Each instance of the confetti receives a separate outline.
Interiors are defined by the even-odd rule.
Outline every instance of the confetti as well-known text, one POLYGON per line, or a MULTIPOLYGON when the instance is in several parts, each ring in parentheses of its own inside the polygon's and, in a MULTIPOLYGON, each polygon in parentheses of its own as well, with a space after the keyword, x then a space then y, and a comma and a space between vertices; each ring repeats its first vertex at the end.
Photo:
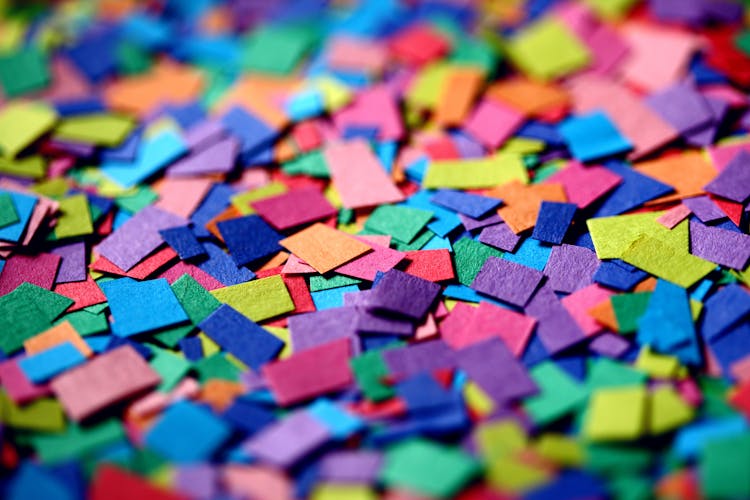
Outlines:
POLYGON ((750 176, 750 29, 740 0, 660 0, 300 2, 184 1, 127 2, 71 1, 0 6, 0 458, 3 498, 197 498, 310 498, 314 500, 450 498, 747 498, 750 431, 750 176))

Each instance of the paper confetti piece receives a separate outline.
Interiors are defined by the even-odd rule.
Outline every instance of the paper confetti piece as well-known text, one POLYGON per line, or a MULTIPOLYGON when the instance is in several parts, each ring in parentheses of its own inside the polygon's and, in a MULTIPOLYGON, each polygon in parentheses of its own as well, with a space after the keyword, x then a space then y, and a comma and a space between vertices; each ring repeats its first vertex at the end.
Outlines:
POLYGON ((279 242, 283 246, 306 262, 322 275, 370 251, 371 247, 365 243, 328 227, 319 222, 279 242))

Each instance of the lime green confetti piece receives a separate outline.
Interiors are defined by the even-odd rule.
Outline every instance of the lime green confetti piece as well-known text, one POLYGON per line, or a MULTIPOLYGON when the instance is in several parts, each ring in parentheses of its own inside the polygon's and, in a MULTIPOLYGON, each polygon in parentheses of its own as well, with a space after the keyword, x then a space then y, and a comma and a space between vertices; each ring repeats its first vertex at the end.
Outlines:
POLYGON ((366 486, 339 484, 327 484, 323 483, 316 486, 313 491, 311 496, 311 500, 376 500, 380 497, 372 490, 366 486))
POLYGON ((43 180, 31 186, 31 190, 36 193, 45 196, 58 199, 64 197, 70 188, 67 180, 63 177, 59 177, 57 178, 43 180))
POLYGON ((434 161, 430 163, 424 177, 422 186, 426 189, 448 188, 459 189, 475 189, 490 188, 516 180, 528 185, 528 175, 521 156, 516 154, 497 154, 488 158, 434 161))
POLYGON ((433 216, 432 212, 424 210, 401 206, 387 205, 381 205, 372 212, 365 224, 365 230, 371 231, 382 234, 389 234, 395 239, 403 243, 407 244, 413 241, 419 233, 427 224, 433 216))
POLYGON ((291 342, 290 333, 288 329, 286 328, 270 326, 263 326, 266 330, 284 342, 285 345, 278 355, 278 359, 285 359, 292 355, 292 346, 291 342))
POLYGON ((700 280, 716 268, 714 264, 690 254, 687 246, 678 249, 656 238, 644 235, 635 241, 622 255, 622 260, 653 275, 683 287, 688 288, 700 280))
MULTIPOLYGON (((318 91, 323 97, 323 101, 325 109, 330 112, 335 111, 345 106, 351 101, 353 94, 348 88, 333 78, 326 76, 322 76, 314 79, 310 82, 310 87, 318 91)), ((324 167, 327 175, 327 166, 324 167)))
POLYGON ((651 394, 649 409, 649 430, 651 434, 660 434, 674 430, 690 422, 694 416, 694 411, 692 407, 686 403, 672 387, 668 386, 660 386, 653 390, 651 394))
POLYGON ((463 395, 466 405, 476 413, 483 416, 488 415, 494 411, 496 407, 495 403, 477 384, 472 381, 470 381, 463 385, 463 395))
POLYGON ((620 388, 600 389, 592 394, 587 410, 586 421, 583 432, 586 437, 593 441, 603 441, 634 440, 644 434, 646 422, 646 413, 647 393, 645 387, 624 387, 620 388))
POLYGON ((222 304, 196 281, 192 276, 186 274, 175 280, 171 286, 172 290, 191 321, 196 326, 207 317, 222 304))
POLYGON ((543 457, 558 465, 565 467, 579 467, 585 462, 585 451, 581 444, 570 437, 560 434, 544 433, 534 445, 534 449, 543 457))
POLYGON ((652 294, 651 292, 636 292, 638 293, 623 294, 612 296, 610 300, 617 320, 620 333, 628 334, 636 331, 638 327, 638 321, 648 308, 648 303, 652 294))
POLYGON ((576 382, 553 362, 544 362, 534 367, 531 371, 532 377, 540 388, 539 393, 526 399, 523 406, 537 425, 544 426, 574 411, 585 402, 587 395, 586 389, 576 382))
POLYGON ((4 156, 14 158, 25 148, 53 127, 57 119, 57 114, 51 107, 38 103, 11 103, 0 111, 0 148, 4 156))
POLYGON ((504 254, 500 251, 470 238, 463 238, 453 245, 454 253, 454 260, 456 273, 459 283, 469 287, 489 256, 501 257, 504 254))
POLYGON ((535 23, 522 31, 510 41, 507 47, 508 55, 515 65, 532 78, 548 81, 567 75, 583 68, 589 64, 591 56, 588 50, 568 28, 562 23, 552 19, 544 19, 535 23))
POLYGON ((445 498, 451 497, 457 493, 480 472, 480 467, 474 458, 459 449, 441 445, 421 439, 412 439, 398 444, 386 452, 385 462, 381 471, 381 480, 389 487, 404 489, 412 492, 430 497, 445 498))
POLYGON ((0 83, 6 96, 12 98, 34 91, 41 90, 49 84, 50 78, 47 56, 35 47, 29 47, 14 52, 0 55, 0 83))
POLYGON ((210 337, 201 332, 198 336, 199 340, 200 340, 204 358, 207 358, 222 351, 218 344, 213 341, 210 337))
POLYGON ((522 137, 514 137, 507 140, 503 145, 499 152, 505 154, 517 154, 524 155, 542 152, 544 150, 545 146, 544 142, 534 139, 530 139, 522 137))
POLYGON ((0 228, 2 228, 20 221, 12 198, 8 193, 0 193, 0 228))
POLYGON ((59 123, 54 132, 55 138, 68 141, 79 142, 107 147, 113 147, 119 145, 133 129, 136 123, 130 118, 125 116, 112 114, 93 114, 89 115, 82 115, 66 118, 59 123))
POLYGON ((670 379, 679 376, 681 366, 677 357, 655 353, 645 344, 641 349, 634 365, 635 368, 647 374, 653 378, 670 379))
POLYGON ((526 434, 519 424, 512 420, 503 420, 503 421, 488 423, 483 425, 477 429, 475 439, 481 454, 486 462, 492 462, 504 456, 518 452, 527 447, 527 438, 526 434))
POLYGON ((245 70, 256 71, 266 73, 283 75, 291 73, 304 54, 310 49, 315 38, 315 32, 304 27, 288 26, 261 26, 248 36, 245 42, 242 57, 242 65, 245 70))
POLYGON ((94 230, 87 197, 83 194, 77 194, 60 200, 60 216, 54 229, 54 233, 57 239, 87 235, 92 234, 94 230))
POLYGON ((670 230, 655 221, 663 212, 636 214, 588 219, 587 224, 597 255, 599 259, 607 259, 622 258, 623 255, 636 240, 644 235, 648 235, 658 239, 668 245, 678 249, 683 248, 687 250, 689 243, 688 223, 684 221, 670 230))
POLYGON ((207 380, 214 379, 219 379, 233 381, 239 381, 240 369, 232 363, 221 353, 217 353, 213 355, 205 358, 193 364, 193 369, 197 372, 200 382, 204 384, 207 380))
POLYGON ((113 418, 91 425, 81 426, 70 424, 64 433, 45 435, 39 434, 32 437, 31 442, 33 447, 36 451, 41 462, 47 464, 54 464, 73 459, 79 459, 98 450, 125 440, 125 432, 120 422, 113 418))
POLYGON ((750 468, 750 434, 745 433, 741 435, 711 440, 701 450, 698 470, 701 490, 705 498, 728 499, 750 498, 750 476, 748 472, 750 468))
POLYGON ((8 397, 4 391, 0 391, 0 422, 4 425, 11 428, 28 430, 36 432, 62 432, 65 428, 65 419, 61 405, 57 400, 49 398, 40 398, 21 407, 17 405, 8 397))
POLYGON ((259 322, 294 310, 295 306, 280 275, 274 276, 214 290, 210 293, 218 300, 232 307, 255 322, 259 322))
POLYGON ((637 3, 637 0, 584 0, 585 3, 599 16, 606 19, 612 20, 621 18, 626 15, 631 8, 637 3))
POLYGON ((0 157, 0 173, 8 174, 13 176, 31 179, 41 179, 46 175, 47 167, 47 162, 42 156, 30 156, 28 157, 14 160, 9 158, 0 157))
POLYGON ((255 213, 254 209, 250 205, 251 202, 270 197, 285 193, 287 191, 287 187, 283 184, 278 182, 273 182, 263 186, 249 191, 232 196, 230 199, 232 206, 242 215, 247 215, 255 213))
POLYGON ((532 489, 545 483, 550 479, 551 472, 540 467, 520 460, 510 456, 506 456, 496 460, 489 465, 486 473, 487 479, 490 485, 504 492, 519 493, 532 489))
POLYGON ((316 275, 310 276, 309 287, 309 291, 313 292, 331 289, 361 283, 361 280, 347 276, 334 274, 328 277, 320 275, 316 275))
POLYGON ((446 81, 454 69, 452 66, 444 63, 437 63, 426 66, 419 72, 410 86, 405 98, 407 104, 412 108, 418 108, 431 109, 435 107, 439 101, 446 81))
POLYGON ((176 355, 166 350, 151 348, 155 353, 149 364, 161 377, 161 382, 156 389, 162 392, 170 392, 180 380, 185 376, 191 365, 184 357, 176 355))
POLYGON ((368 351, 358 356, 351 359, 350 364, 355 379, 358 386, 366 398, 376 402, 388 399, 394 395, 394 389, 390 386, 384 383, 384 379, 388 376, 389 372, 380 351, 368 351))

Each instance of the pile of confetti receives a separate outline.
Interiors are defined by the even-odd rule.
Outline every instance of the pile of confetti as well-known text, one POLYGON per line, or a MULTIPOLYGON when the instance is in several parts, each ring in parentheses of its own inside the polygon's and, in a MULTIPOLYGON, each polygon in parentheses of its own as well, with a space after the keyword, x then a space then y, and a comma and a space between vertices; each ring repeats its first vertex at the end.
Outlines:
POLYGON ((750 75, 750 10, 735 0, 350 0, 91 0, 0 3, 0 496, 6 500, 233 499, 395 500, 750 499, 750 75))

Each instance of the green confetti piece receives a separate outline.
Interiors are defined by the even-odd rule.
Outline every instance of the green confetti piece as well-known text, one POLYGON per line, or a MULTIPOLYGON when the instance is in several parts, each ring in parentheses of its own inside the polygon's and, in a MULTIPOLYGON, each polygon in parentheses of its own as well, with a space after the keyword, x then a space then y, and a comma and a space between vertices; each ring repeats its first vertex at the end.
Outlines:
POLYGON ((224 354, 218 353, 205 358, 193 364, 193 368, 197 373, 201 384, 211 379, 219 379, 233 381, 239 381, 240 369, 234 364, 227 360, 224 354))
POLYGON ((29 47, 7 54, 0 55, 0 83, 6 96, 12 98, 34 91, 41 90, 49 84, 50 78, 47 56, 36 47, 29 47))
POLYGON ((702 493, 708 498, 750 498, 750 476, 747 472, 750 468, 750 434, 746 434, 711 440, 701 449, 698 470, 702 493))
POLYGON ((300 60, 311 47, 315 39, 315 31, 301 26, 261 26, 249 35, 244 42, 242 57, 242 67, 246 70, 281 75, 285 75, 292 72, 300 60))
POLYGON ((583 68, 589 64, 591 56, 585 45, 563 24, 556 20, 550 18, 538 21, 523 30, 510 41, 507 46, 507 52, 512 62, 528 75, 533 78, 548 81, 567 75, 583 68))
POLYGON ((22 283, 13 291, 0 298, 0 349, 6 354, 11 354, 23 347, 23 342, 29 338, 49 328, 54 320, 68 308, 73 303, 71 299, 28 283, 22 283))
POLYGON ((361 283, 362 281, 358 279, 342 275, 334 274, 328 277, 320 275, 311 275, 309 282, 309 291, 313 292, 331 289, 361 283))
POLYGON ((92 234, 94 230, 89 205, 88 200, 85 194, 77 194, 60 200, 60 215, 54 230, 54 234, 58 240, 69 237, 74 237, 92 234))
POLYGON ((611 444, 597 443, 587 446, 585 454, 586 458, 586 467, 594 472, 597 472, 604 475, 620 475, 624 473, 633 473, 644 471, 651 466, 653 459, 652 455, 648 450, 635 447, 611 444))
POLYGON ((364 226, 365 230, 372 231, 377 233, 390 235, 396 240, 403 243, 408 244, 414 240, 419 233, 427 224, 433 216, 433 212, 408 207, 391 205, 382 205, 375 209, 369 217, 364 226))
POLYGON ((380 475, 382 481, 389 487, 403 489, 430 497, 445 498, 452 497, 479 474, 480 470, 479 464, 472 456, 457 448, 450 447, 420 439, 412 439, 398 444, 387 451, 383 468, 380 475))
POLYGON ((186 374, 191 367, 191 363, 183 357, 174 354, 165 350, 151 347, 155 354, 149 362, 150 366, 161 376, 161 382, 157 388, 158 391, 165 392, 171 391, 176 385, 186 374))
POLYGON ((392 244, 395 249, 403 252, 414 251, 422 249, 436 234, 431 231, 425 228, 415 239, 409 243, 404 243, 395 239, 392 240, 392 244))
POLYGON ((55 464, 70 460, 78 460, 106 447, 126 440, 124 428, 118 420, 112 418, 99 423, 84 426, 73 424, 69 425, 65 432, 60 434, 40 435, 32 436, 31 441, 32 447, 36 450, 39 460, 45 464, 55 464))
POLYGON ((539 393, 526 399, 524 403, 524 407, 537 425, 544 426, 576 410, 586 399, 588 394, 585 388, 572 379, 569 375, 552 362, 545 362, 531 369, 531 376, 539 387, 539 393))
POLYGON ((387 366, 382 356, 381 351, 369 351, 350 360, 350 364, 357 384, 362 391, 366 398, 376 402, 388 399, 395 394, 394 389, 383 382, 384 379, 389 373, 387 366))
POLYGON ((192 276, 185 274, 176 280, 171 286, 172 290, 191 321, 196 326, 207 317, 221 305, 219 301, 198 283, 192 276))
POLYGON ((20 220, 11 196, 7 193, 0 193, 0 228, 16 223, 20 220))
POLYGON ((490 188, 516 180, 528 185, 528 174, 521 156, 516 154, 497 154, 488 158, 434 161, 430 163, 423 179, 422 186, 426 189, 451 188, 464 190, 490 188))
POLYGON ((586 382, 586 387, 589 393, 603 388, 624 387, 636 385, 644 383, 647 377, 644 373, 633 369, 629 366, 607 358, 599 358, 591 364, 586 382))
POLYGON ((117 46, 115 54, 118 67, 123 74, 130 75, 137 75, 145 72, 152 66, 152 60, 149 53, 132 44, 122 43, 117 46))
POLYGON ((610 300, 616 317, 620 333, 628 334, 636 331, 638 327, 638 322, 641 316, 646 312, 652 292, 638 292, 636 293, 613 295, 610 300))
POLYGON ((282 170, 289 175, 307 175, 318 178, 327 179, 330 175, 327 164, 323 156, 322 151, 316 151, 298 156, 282 165, 282 170))
POLYGON ((486 44, 468 37, 460 36, 454 43, 450 58, 450 61, 454 64, 465 66, 474 66, 479 68, 486 74, 491 74, 497 66, 497 62, 498 58, 495 52, 486 44))
POLYGON ((469 287, 489 256, 501 257, 504 254, 500 251, 470 238, 463 238, 454 244, 454 261, 457 278, 460 283, 469 287))
MULTIPOLYGON (((63 322, 68 321, 78 333, 82 336, 94 335, 103 333, 108 331, 109 327, 105 313, 93 313, 85 309, 66 314, 56 321, 55 325, 63 322)), ((108 304, 102 304, 105 306, 108 304)))
POLYGON ((51 129, 57 120, 57 114, 51 107, 38 103, 11 103, 0 111, 0 148, 5 157, 14 158, 24 149, 41 136, 51 129))
POLYGON ((119 145, 133 129, 136 123, 130 118, 122 115, 106 114, 92 114, 88 115, 81 115, 63 119, 58 125, 54 132, 55 138, 67 141, 87 143, 105 147, 113 147, 119 145))
POLYGON ((157 333, 153 334, 152 338, 159 343, 171 349, 178 345, 179 341, 195 331, 195 327, 192 325, 184 325, 173 327, 157 333))
POLYGON ((158 195, 154 190, 147 186, 138 186, 133 193, 130 193, 122 196, 118 196, 115 201, 118 206, 130 214, 134 214, 146 207, 150 205, 158 199, 158 195))

